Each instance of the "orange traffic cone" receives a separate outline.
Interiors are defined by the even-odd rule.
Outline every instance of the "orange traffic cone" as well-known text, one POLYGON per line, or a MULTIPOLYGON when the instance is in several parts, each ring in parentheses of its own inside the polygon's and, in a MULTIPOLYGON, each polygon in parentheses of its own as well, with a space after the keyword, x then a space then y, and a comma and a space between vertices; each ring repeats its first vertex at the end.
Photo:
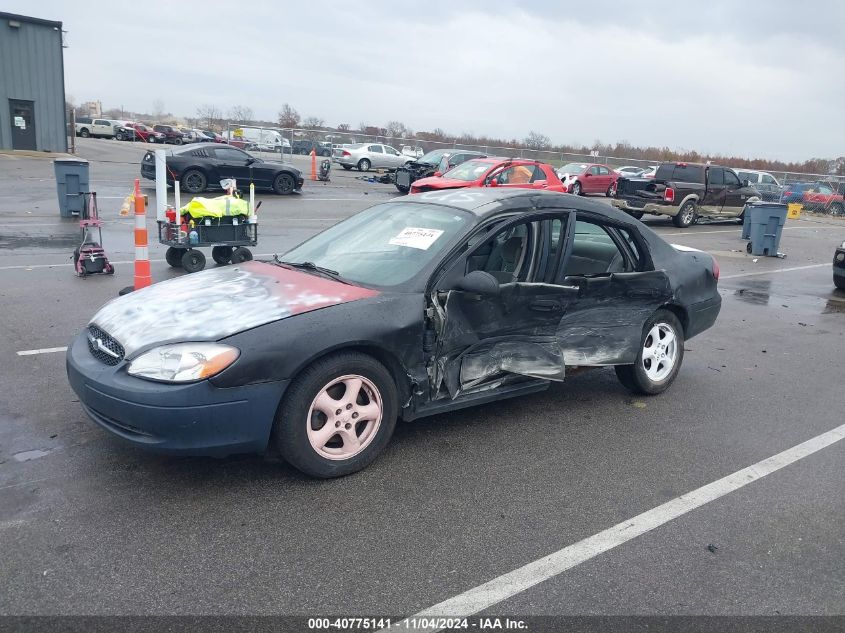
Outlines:
POLYGON ((311 157, 311 181, 317 181, 316 164, 316 151, 313 147, 310 153, 311 157))
POLYGON ((148 237, 146 223, 145 197, 140 194, 140 180, 136 178, 134 191, 135 211, 135 227, 134 231, 135 251, 134 274, 134 285, 123 289, 119 293, 120 295, 152 285, 148 246, 148 237))

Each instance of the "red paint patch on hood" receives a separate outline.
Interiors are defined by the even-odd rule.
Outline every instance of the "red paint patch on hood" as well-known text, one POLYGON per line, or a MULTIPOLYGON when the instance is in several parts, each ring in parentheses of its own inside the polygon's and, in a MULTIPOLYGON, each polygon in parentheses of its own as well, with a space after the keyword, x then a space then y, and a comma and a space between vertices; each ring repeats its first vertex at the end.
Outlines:
POLYGON ((351 285, 286 267, 262 262, 250 261, 237 266, 254 274, 272 278, 275 283, 271 290, 273 294, 283 296, 292 316, 313 310, 378 295, 378 291, 355 285, 351 285))
POLYGON ((452 189, 469 187, 478 184, 474 181, 468 181, 438 177, 430 177, 418 180, 412 183, 412 186, 416 189, 426 187, 432 189, 452 189))

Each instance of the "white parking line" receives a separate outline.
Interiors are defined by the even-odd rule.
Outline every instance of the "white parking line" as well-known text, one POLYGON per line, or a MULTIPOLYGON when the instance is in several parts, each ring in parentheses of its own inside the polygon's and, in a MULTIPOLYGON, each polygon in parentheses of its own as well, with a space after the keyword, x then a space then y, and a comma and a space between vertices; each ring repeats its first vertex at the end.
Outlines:
MULTIPOLYGON (((657 230, 656 228, 652 227, 660 236, 671 235, 698 235, 720 233, 734 233, 740 230, 740 227, 729 229, 705 231, 681 231, 675 232, 670 229, 662 230, 657 230)), ((806 229, 811 227, 794 226, 792 227, 785 227, 781 230, 789 230, 806 229)))
MULTIPOLYGON (((692 491, 596 534, 426 609, 398 624, 394 629, 408 628, 413 619, 437 616, 461 618, 468 617, 529 589, 574 567, 747 485, 777 471, 845 438, 844 424, 746 468, 692 491)), ((436 627, 421 629, 414 626, 417 630, 434 631, 442 630, 436 627)))
POLYGON ((39 349, 18 351, 17 354, 19 356, 24 356, 53 353, 64 352, 68 349, 66 346, 62 347, 46 348, 39 349))
POLYGON ((819 264, 784 268, 765 271, 758 271, 724 276, 720 276, 720 280, 732 279, 739 278, 762 275, 788 272, 825 267, 832 267, 831 263, 826 263, 824 264, 819 264))

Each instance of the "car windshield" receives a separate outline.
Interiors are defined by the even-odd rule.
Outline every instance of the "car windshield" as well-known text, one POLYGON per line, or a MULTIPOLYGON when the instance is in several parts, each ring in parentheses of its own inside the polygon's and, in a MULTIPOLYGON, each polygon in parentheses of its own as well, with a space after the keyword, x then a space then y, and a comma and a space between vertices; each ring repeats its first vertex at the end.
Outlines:
POLYGON ((449 153, 449 150, 439 149, 430 152, 421 157, 418 162, 424 163, 432 165, 439 165, 440 161, 441 161, 445 154, 449 153))
POLYGON ((491 163, 486 161, 470 160, 460 165, 445 173, 444 176, 455 180, 468 181, 468 182, 477 180, 492 167, 491 163))
POLYGON ((560 173, 579 174, 584 172, 587 168, 587 164, 577 163, 569 163, 556 170, 560 173))
POLYGON ((383 287, 395 286, 407 282, 434 260, 472 220, 472 215, 459 210, 436 205, 401 202, 377 205, 335 225, 279 257, 280 261, 295 263, 311 262, 317 266, 336 271, 342 279, 370 286, 383 287))

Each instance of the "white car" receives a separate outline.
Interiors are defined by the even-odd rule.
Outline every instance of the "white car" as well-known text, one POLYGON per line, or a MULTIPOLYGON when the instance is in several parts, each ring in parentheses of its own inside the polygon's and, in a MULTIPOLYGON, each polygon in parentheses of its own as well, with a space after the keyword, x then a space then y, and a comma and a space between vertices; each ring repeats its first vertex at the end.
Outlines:
POLYGON ((402 154, 410 157, 415 160, 422 157, 424 154, 422 147, 416 146, 402 146, 400 150, 402 154))
POLYGON ((631 166, 622 166, 613 170, 621 176, 630 178, 639 177, 647 170, 643 167, 631 166))
POLYGON ((354 167, 361 171, 366 171, 372 168, 397 168, 415 160, 415 158, 401 153, 393 147, 381 144, 357 143, 333 149, 332 161, 339 164, 346 170, 350 170, 354 167))

